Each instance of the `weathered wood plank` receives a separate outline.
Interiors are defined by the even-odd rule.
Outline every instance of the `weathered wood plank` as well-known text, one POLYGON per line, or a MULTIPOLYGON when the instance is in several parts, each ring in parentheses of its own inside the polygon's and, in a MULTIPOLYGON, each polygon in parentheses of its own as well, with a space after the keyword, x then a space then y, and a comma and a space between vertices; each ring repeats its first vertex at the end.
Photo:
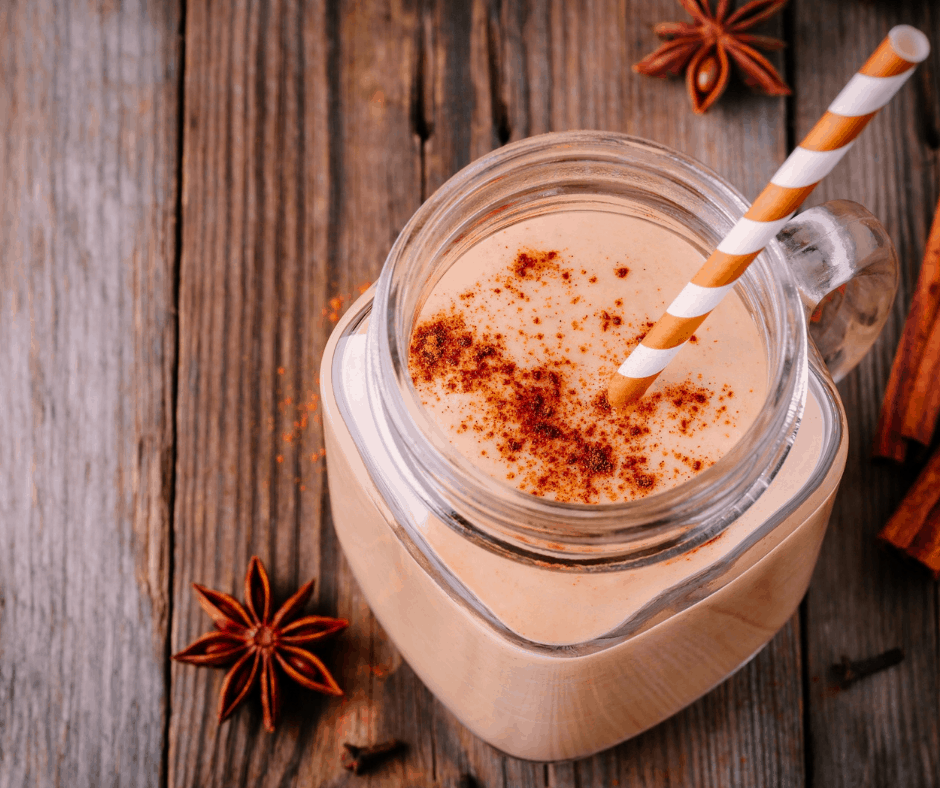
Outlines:
POLYGON ((178 157, 179 2, 74 3, 39 1, 4 3, 0 16, 0 324, 0 785, 156 786, 162 783, 167 701, 165 680, 168 616, 168 542, 173 460, 173 392, 175 364, 175 222, 178 157))
POLYGON ((329 520, 317 395, 318 371, 323 344, 337 318, 362 284, 375 278, 396 234, 420 203, 420 162, 409 114, 416 15, 408 8, 373 2, 347 7, 319 2, 265 2, 254 4, 194 3, 187 15, 180 329, 179 464, 176 519, 173 646, 178 649, 207 628, 208 621, 191 596, 188 583, 196 581, 239 594, 248 557, 257 553, 265 562, 280 600, 310 576, 317 578, 316 610, 350 618, 351 626, 324 656, 347 695, 341 702, 292 688, 276 735, 264 733, 256 697, 219 729, 214 716, 223 673, 174 666, 170 736, 170 785, 339 785, 351 777, 340 765, 341 742, 371 742, 394 734, 413 743, 409 759, 390 768, 396 779, 420 779, 433 768, 433 754, 416 732, 424 709, 413 702, 409 683, 386 702, 383 687, 401 664, 372 617, 340 554, 329 520))
MULTIPOLYGON (((936 49, 920 71, 869 127, 847 157, 815 192, 813 202, 848 197, 864 204, 884 222, 899 249, 904 273, 895 311, 875 349, 840 386, 850 425, 850 453, 843 483, 806 604, 809 686, 810 771, 814 784, 829 786, 936 786, 940 770, 940 682, 937 671, 938 616, 936 587, 927 573, 877 545, 874 538, 913 479, 917 460, 902 468, 871 460, 870 452, 884 388, 910 298, 934 206, 938 196, 937 77, 940 55, 936 49), (904 647, 907 657, 902 665, 841 692, 828 684, 827 667, 845 655, 854 658, 870 656, 896 646, 904 647)), ((936 45, 940 38, 940 17, 924 3, 846 4, 828 0, 799 0, 794 8, 795 112, 796 134, 804 134, 850 76, 893 25, 903 22, 921 26, 936 45)))

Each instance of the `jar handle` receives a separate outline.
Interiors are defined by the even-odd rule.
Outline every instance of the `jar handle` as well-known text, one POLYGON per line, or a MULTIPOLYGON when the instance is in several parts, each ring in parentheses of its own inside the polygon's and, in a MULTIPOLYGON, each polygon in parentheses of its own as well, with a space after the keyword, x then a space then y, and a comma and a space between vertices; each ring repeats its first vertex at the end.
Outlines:
POLYGON ((809 323, 809 333, 835 381, 839 381, 854 368, 876 340, 891 310, 898 285, 899 265, 895 247, 882 224, 863 206, 848 200, 834 200, 801 213, 788 223, 776 238, 783 247, 798 285, 809 323))

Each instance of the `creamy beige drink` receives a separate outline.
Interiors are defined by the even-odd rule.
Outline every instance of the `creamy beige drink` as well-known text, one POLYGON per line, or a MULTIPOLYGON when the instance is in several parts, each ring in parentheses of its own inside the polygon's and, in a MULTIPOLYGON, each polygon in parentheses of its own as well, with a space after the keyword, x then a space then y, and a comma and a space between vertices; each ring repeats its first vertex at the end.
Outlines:
POLYGON ((375 616, 418 677, 475 734, 511 755, 536 760, 574 759, 609 747, 666 719, 728 677, 766 644, 794 612, 808 585, 847 455, 846 420, 831 377, 807 337, 806 310, 845 283, 845 301, 833 300, 813 326, 823 354, 840 374, 850 369, 869 345, 888 310, 897 271, 891 245, 873 217, 850 204, 834 203, 797 215, 750 265, 725 300, 634 411, 608 414, 601 397, 608 376, 697 266, 746 209, 744 201, 716 175, 679 153, 623 134, 584 131, 545 135, 503 146, 455 175, 424 203, 396 240, 375 290, 364 295, 337 326, 324 351, 321 386, 333 524, 350 566, 375 616))
POLYGON ((738 442, 764 403, 767 369, 761 338, 742 301, 733 293, 722 302, 638 406, 612 414, 603 393, 611 375, 702 263, 702 257, 689 243, 657 224, 635 217, 591 211, 552 214, 512 225, 471 248, 442 277, 425 303, 413 332, 409 368, 422 401, 451 442, 472 462, 492 476, 531 493, 569 502, 595 503, 631 500, 674 487, 712 464, 738 442))
MULTIPOLYGON (((716 537, 690 548, 609 571, 569 570, 490 549, 465 533, 465 523, 447 510, 428 505, 419 477, 395 453, 389 426, 368 389, 369 292, 338 326, 325 351, 321 377, 331 501, 337 534, 371 608, 420 679, 475 733, 511 755, 537 760, 573 759, 612 746, 672 715, 723 680, 760 649, 789 618, 807 587, 845 460, 844 419, 830 384, 812 372, 805 411, 791 451, 767 488, 757 490, 716 537)), ((549 500, 597 504, 681 492, 684 482, 707 470, 741 439, 765 401, 768 374, 762 337, 739 298, 726 299, 652 389, 647 401, 628 413, 611 414, 600 397, 608 376, 702 260, 696 250, 676 235, 636 216, 569 211, 510 225, 465 251, 436 284, 413 324, 409 370, 421 401, 448 442, 492 479, 549 500)))

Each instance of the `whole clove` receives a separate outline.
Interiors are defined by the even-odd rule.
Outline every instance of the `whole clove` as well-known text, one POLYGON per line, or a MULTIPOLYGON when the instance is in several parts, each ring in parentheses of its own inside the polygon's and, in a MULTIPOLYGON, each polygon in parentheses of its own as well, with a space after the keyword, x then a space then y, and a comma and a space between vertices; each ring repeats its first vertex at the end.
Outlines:
POLYGON ((868 658, 855 661, 851 660, 846 656, 842 657, 841 662, 835 664, 830 667, 830 674, 834 682, 842 689, 846 689, 859 681, 896 665, 904 660, 904 651, 899 648, 893 648, 881 654, 868 658))
POLYGON ((343 766, 357 775, 363 775, 408 748, 406 744, 396 739, 392 739, 372 746, 359 746, 344 742, 343 746, 348 753, 343 766))

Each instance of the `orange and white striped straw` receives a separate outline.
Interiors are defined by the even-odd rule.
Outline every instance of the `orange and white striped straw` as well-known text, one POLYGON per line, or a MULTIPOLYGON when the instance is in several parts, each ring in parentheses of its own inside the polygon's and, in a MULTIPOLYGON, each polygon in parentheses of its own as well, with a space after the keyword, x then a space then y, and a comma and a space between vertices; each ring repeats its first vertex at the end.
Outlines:
POLYGON ((885 106, 930 52, 927 36, 912 26, 902 25, 893 28, 864 65, 851 79, 803 141, 790 155, 743 217, 736 223, 696 274, 669 306, 666 312, 614 374, 608 388, 608 400, 614 408, 637 401, 731 288, 747 267, 793 216, 802 202, 843 157, 859 134, 879 110, 885 106))

